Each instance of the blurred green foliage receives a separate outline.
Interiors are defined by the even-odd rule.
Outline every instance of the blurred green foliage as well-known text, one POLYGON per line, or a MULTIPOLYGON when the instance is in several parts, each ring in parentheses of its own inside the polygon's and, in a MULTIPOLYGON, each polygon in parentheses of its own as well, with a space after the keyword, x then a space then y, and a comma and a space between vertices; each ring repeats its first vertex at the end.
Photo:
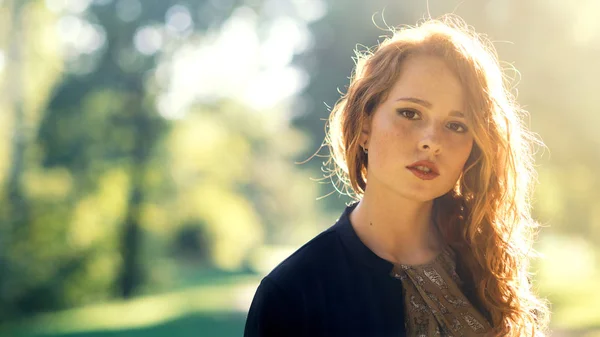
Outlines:
MULTIPOLYGON (((202 22, 196 27, 181 25, 181 19, 212 4, 203 2, 183 6, 174 1, 146 2, 126 1, 89 3, 81 10, 75 2, 53 1, 13 1, 1 9, 2 16, 12 23, 5 33, 6 63, 3 68, 3 140, 2 206, 0 260, 3 267, 0 276, 0 322, 39 312, 66 308, 170 288, 174 285, 172 265, 191 263, 194 268, 251 269, 251 252, 266 240, 285 242, 279 223, 285 223, 305 229, 314 227, 317 187, 304 183, 308 174, 293 163, 293 156, 306 148, 307 137, 288 126, 280 107, 259 111, 226 97, 209 102, 189 104, 185 119, 163 118, 156 107, 159 86, 164 85, 153 73, 179 50, 206 32, 202 22), (133 48, 141 27, 157 27, 164 47, 150 55, 133 48)), ((222 16, 212 18, 212 25, 222 24, 234 8, 234 3, 216 8, 222 16)))
POLYGON ((32 334, 118 335, 163 335, 165 329, 198 330, 221 336, 240 334, 246 309, 259 277, 304 242, 331 224, 349 199, 335 195, 319 199, 335 190, 321 171, 326 150, 319 150, 324 136, 324 118, 348 83, 355 44, 373 46, 384 31, 376 25, 414 24, 430 8, 432 16, 454 11, 494 41, 512 84, 518 84, 518 99, 531 114, 530 126, 548 145, 538 153, 539 184, 533 201, 536 218, 544 225, 537 247, 546 257, 533 264, 538 289, 553 302, 555 328, 599 327, 598 298, 591 295, 600 271, 597 246, 600 242, 600 181, 593 168, 600 165, 596 84, 599 75, 600 25, 592 15, 600 8, 593 0, 569 7, 560 2, 482 1, 433 1, 423 2, 290 0, 166 1, 117 0, 0 0, 0 292, 0 322, 17 336, 21 326, 32 334), (509 71, 512 64, 521 72, 509 71))

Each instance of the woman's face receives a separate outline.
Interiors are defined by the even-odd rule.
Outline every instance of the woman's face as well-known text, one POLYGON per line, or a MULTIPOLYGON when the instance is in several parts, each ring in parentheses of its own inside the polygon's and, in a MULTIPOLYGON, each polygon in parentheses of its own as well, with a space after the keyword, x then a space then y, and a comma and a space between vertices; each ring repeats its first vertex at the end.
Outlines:
POLYGON ((445 194, 454 187, 470 154, 473 143, 473 138, 465 117, 465 106, 463 89, 459 81, 441 59, 433 56, 414 55, 407 58, 402 66, 401 74, 385 101, 381 102, 362 131, 360 143, 368 149, 367 190, 386 190, 405 198, 421 201, 429 201, 445 194))

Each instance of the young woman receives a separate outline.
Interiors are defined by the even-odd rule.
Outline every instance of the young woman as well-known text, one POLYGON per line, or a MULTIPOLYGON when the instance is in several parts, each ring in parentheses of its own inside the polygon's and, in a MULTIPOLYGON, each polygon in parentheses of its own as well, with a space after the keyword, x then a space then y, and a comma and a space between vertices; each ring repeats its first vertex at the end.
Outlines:
POLYGON ((428 20, 416 27, 399 29, 372 52, 359 54, 355 71, 348 90, 331 112, 327 139, 336 173, 357 202, 349 206, 335 224, 299 249, 263 279, 256 293, 247 318, 245 336, 437 336, 538 336, 544 333, 547 306, 532 292, 527 270, 535 222, 531 219, 529 198, 533 181, 532 150, 535 140, 522 123, 522 113, 508 89, 492 46, 453 16, 440 20, 428 20))

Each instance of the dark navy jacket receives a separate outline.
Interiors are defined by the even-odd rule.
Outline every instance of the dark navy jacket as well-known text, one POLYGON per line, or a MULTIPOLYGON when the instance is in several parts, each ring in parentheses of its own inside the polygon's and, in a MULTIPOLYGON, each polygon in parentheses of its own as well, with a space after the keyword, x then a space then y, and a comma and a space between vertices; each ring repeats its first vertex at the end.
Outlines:
POLYGON ((363 244, 355 232, 349 220, 349 215, 356 204, 348 207, 335 224, 304 245, 267 275, 259 285, 249 311, 245 328, 245 337, 290 337, 299 336, 382 337, 405 336, 403 293, 401 281, 390 276, 393 264, 379 257, 363 244))

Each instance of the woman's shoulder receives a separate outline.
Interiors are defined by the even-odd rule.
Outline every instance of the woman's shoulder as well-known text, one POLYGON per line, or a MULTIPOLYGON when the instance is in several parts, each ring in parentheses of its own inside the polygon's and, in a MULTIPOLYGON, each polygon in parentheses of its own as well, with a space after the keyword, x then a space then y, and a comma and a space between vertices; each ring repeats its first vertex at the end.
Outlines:
POLYGON ((248 337, 263 336, 309 336, 310 326, 306 308, 314 307, 314 300, 321 298, 318 284, 321 284, 334 274, 327 272, 335 262, 338 242, 336 227, 334 225, 310 240, 285 259, 266 276, 261 281, 257 289, 251 304, 246 322, 244 336, 248 337))
POLYGON ((344 251, 339 235, 339 230, 340 222, 337 223, 320 233, 300 247, 273 269, 265 278, 278 285, 283 286, 305 281, 318 276, 322 277, 326 276, 328 271, 343 257, 344 251))
POLYGON ((278 265, 264 278, 267 282, 283 291, 299 293, 328 284, 338 284, 340 279, 346 276, 354 269, 350 267, 354 248, 352 244, 355 235, 348 216, 357 204, 347 206, 338 218, 331 226, 324 230, 304 244, 278 265))

